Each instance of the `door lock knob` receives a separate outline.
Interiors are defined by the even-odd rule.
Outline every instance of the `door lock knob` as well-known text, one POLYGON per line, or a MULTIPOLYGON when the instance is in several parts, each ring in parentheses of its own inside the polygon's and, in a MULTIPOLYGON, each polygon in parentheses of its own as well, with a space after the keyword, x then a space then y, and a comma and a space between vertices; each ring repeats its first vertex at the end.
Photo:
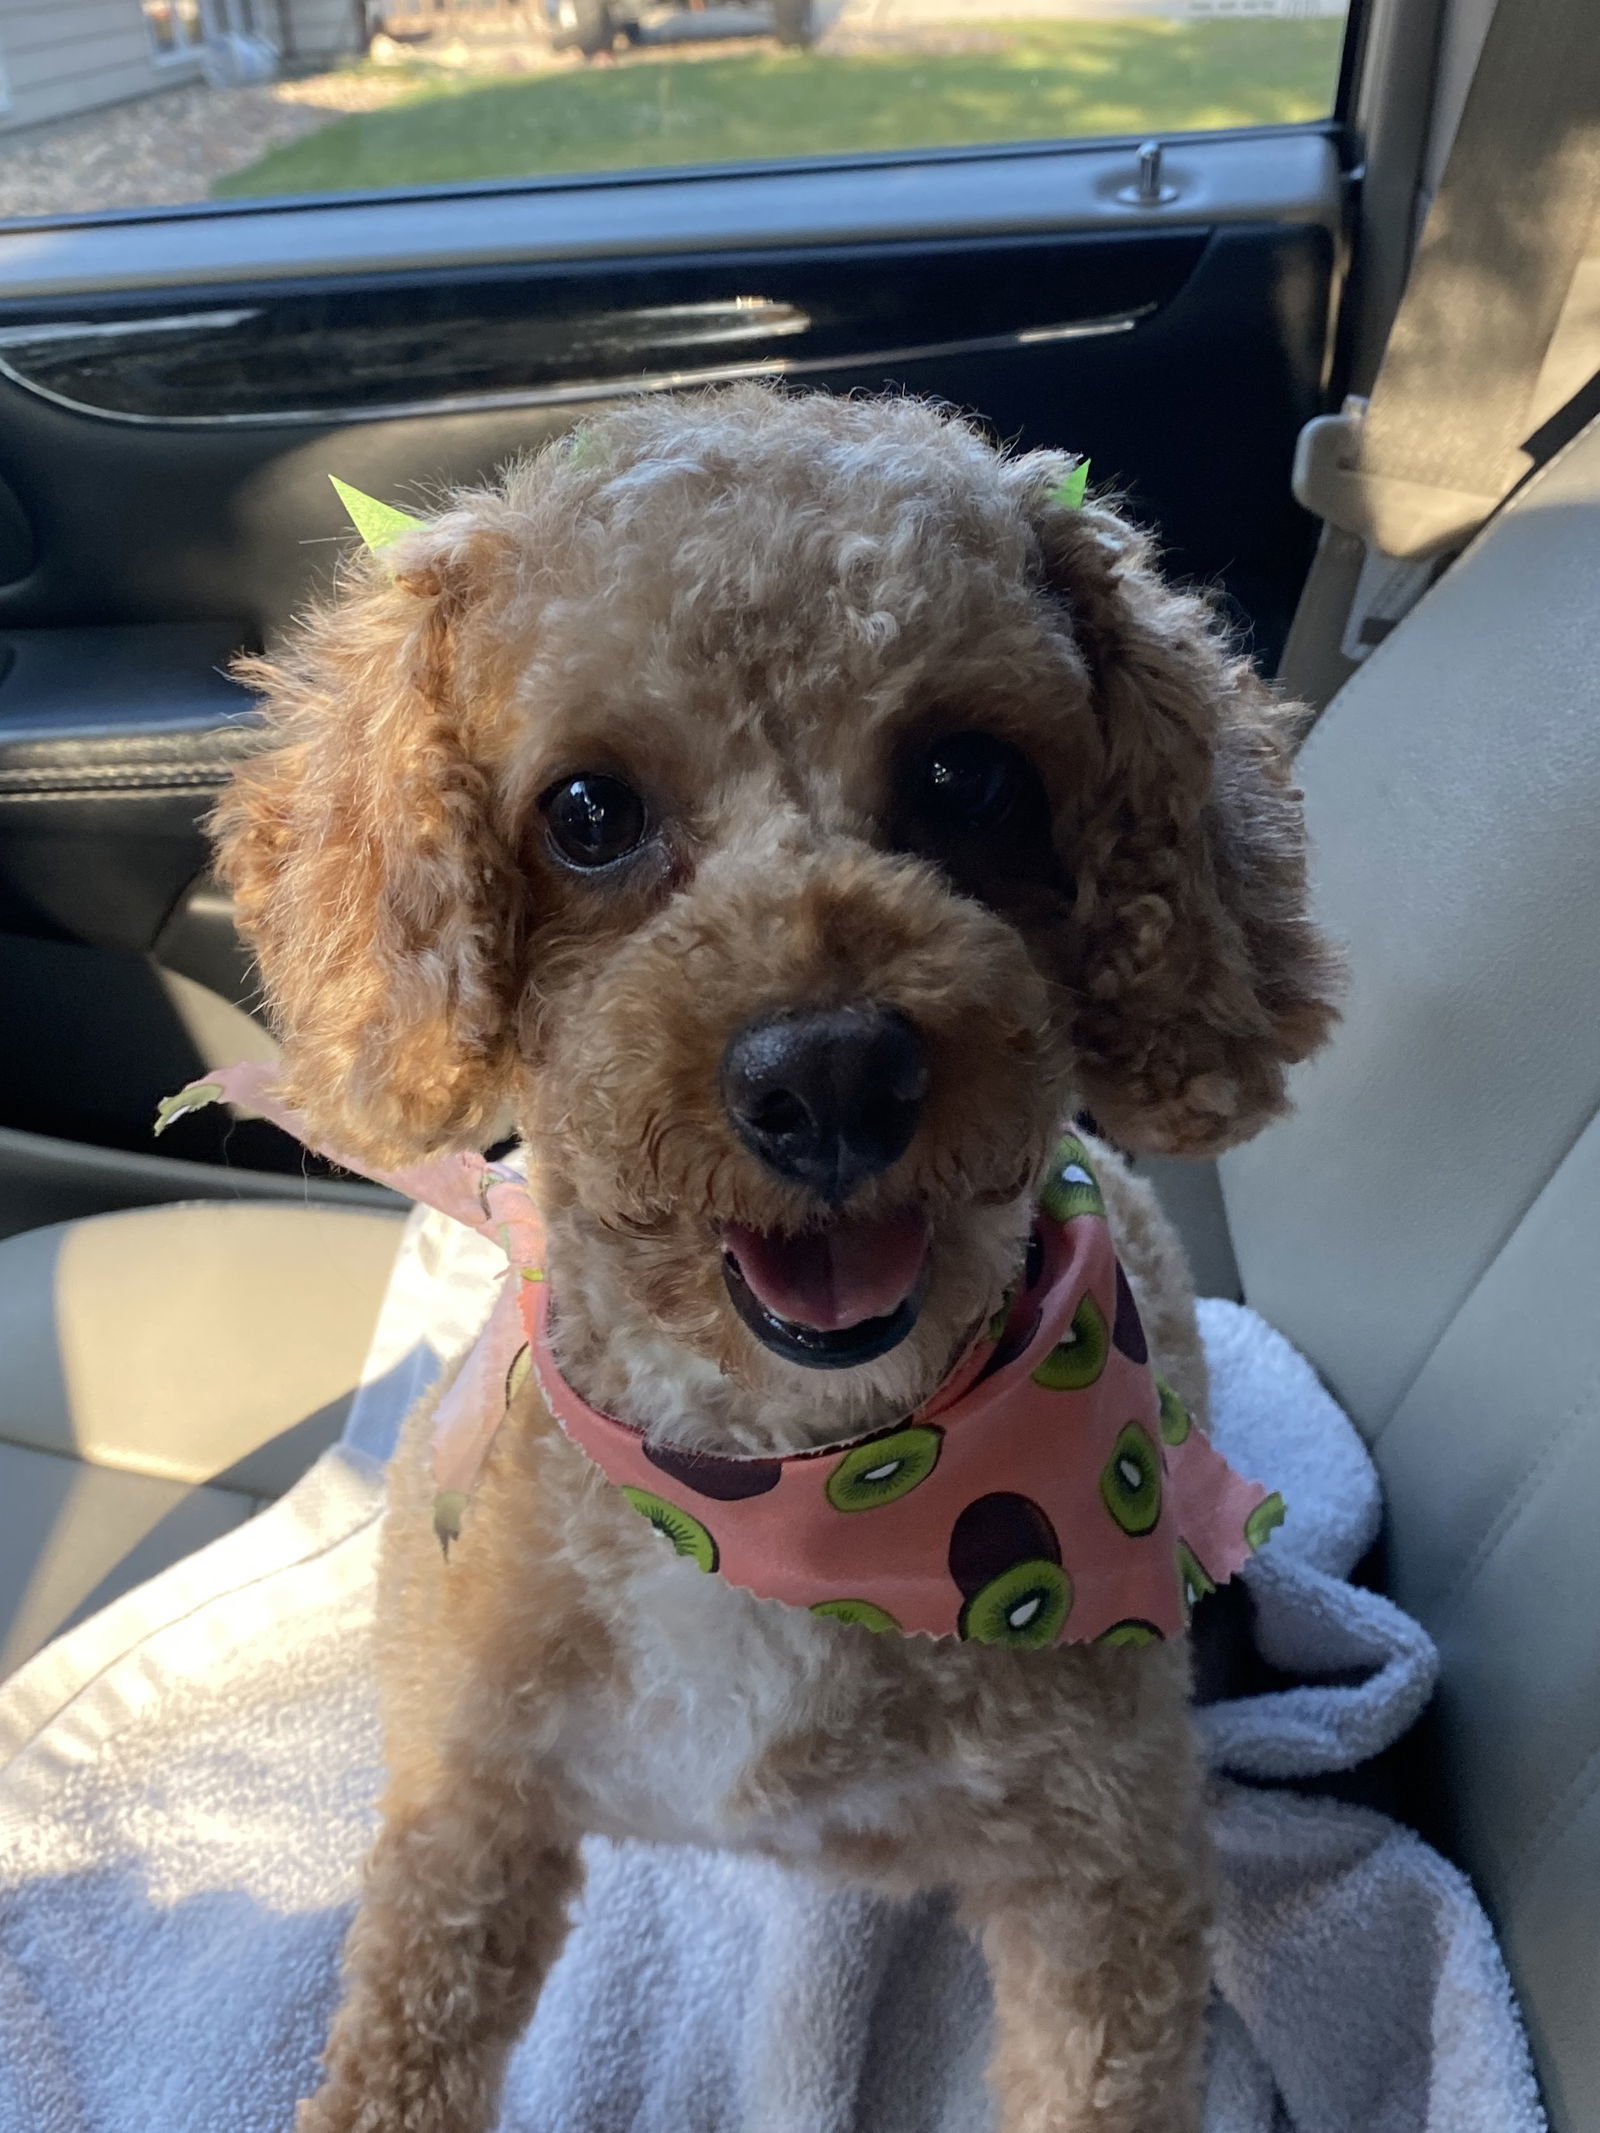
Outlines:
POLYGON ((1163 207, 1178 198, 1178 188, 1165 182, 1163 176, 1163 144, 1158 140, 1145 141, 1139 149, 1136 183, 1119 189, 1116 196, 1120 203, 1145 209, 1163 207))

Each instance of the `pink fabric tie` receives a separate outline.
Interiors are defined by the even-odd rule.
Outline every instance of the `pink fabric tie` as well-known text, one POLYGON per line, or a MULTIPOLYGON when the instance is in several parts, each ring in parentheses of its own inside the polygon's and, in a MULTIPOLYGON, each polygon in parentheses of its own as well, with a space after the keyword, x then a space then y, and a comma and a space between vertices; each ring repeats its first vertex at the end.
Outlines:
MULTIPOLYGON (((1086 1149, 1069 1135, 1043 1192, 1026 1277, 931 1400, 900 1423, 849 1444, 779 1457, 722 1457, 651 1442, 639 1428, 590 1407, 563 1378, 552 1353, 542 1225, 524 1180, 470 1152, 384 1173, 322 1148, 328 1159, 432 1206, 496 1242, 507 1253, 508 1275, 488 1322, 435 1411, 435 1524, 446 1547, 458 1535, 473 1485, 511 1400, 530 1369, 556 1422, 680 1556, 761 1597, 883 1629, 1030 1648, 1063 1642, 1147 1642, 1179 1633, 1195 1599, 1232 1576, 1284 1517, 1283 1499, 1235 1473, 1151 1369, 1137 1307, 1118 1261, 1086 1149)), ((225 1099, 267 1117, 304 1142, 304 1121, 270 1095, 272 1068, 243 1065, 212 1074, 163 1106, 162 1124, 202 1104, 225 1099)))

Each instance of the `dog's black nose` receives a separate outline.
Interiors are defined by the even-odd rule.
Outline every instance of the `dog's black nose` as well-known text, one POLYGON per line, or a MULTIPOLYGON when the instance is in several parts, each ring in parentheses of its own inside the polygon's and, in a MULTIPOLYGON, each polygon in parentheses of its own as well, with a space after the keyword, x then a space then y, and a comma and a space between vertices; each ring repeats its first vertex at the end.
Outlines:
POLYGON ((832 1204, 841 1204, 859 1184, 889 1167, 905 1151, 916 1128, 930 1080, 925 1044, 904 1014, 870 1003, 829 1010, 778 1013, 749 1023, 730 1040, 722 1066, 722 1099, 745 1146, 782 1177, 804 1184, 832 1204))

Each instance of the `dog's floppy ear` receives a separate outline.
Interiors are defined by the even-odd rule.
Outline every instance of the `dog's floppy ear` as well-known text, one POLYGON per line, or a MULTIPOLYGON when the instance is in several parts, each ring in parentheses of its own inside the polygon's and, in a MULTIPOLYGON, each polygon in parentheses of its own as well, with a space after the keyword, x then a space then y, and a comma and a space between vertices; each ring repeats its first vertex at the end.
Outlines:
POLYGON ((1092 501, 1075 508, 1061 489, 1062 462, 1039 457, 1028 501, 1047 587, 1060 602, 1090 672, 1101 762, 1065 835, 1077 884, 1073 953, 1074 1033, 1085 1097, 1102 1128, 1131 1149, 1205 1155, 1245 1139, 1285 1106, 1285 1068, 1318 1048, 1333 1023, 1340 965, 1308 917, 1302 800, 1291 779, 1289 713, 1230 649, 1204 601, 1167 585, 1155 570, 1150 542, 1113 508, 1092 501))
POLYGON ((504 629, 465 627, 515 598, 518 553, 501 500, 478 495, 375 555, 352 558, 337 596, 306 618, 275 657, 240 661, 239 678, 260 693, 271 742, 240 770, 212 816, 221 876, 234 892, 241 929, 257 958, 268 1006, 284 1044, 283 1094, 307 1114, 317 1135, 369 1161, 396 1164, 482 1135, 505 1086, 521 883, 494 817, 489 736, 493 710, 505 699, 504 629))

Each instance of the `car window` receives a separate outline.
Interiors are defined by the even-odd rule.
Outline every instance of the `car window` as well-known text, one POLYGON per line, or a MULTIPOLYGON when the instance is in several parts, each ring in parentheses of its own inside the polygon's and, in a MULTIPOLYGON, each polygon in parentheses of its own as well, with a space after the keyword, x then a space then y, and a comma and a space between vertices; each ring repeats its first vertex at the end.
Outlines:
POLYGON ((739 7, 695 0, 493 0, 472 7, 420 0, 387 8, 327 0, 11 0, 0 19, 0 57, 10 104, 0 115, 0 216, 11 217, 457 184, 527 177, 1246 127, 1319 120, 1333 109, 1347 0, 749 0, 739 7))

